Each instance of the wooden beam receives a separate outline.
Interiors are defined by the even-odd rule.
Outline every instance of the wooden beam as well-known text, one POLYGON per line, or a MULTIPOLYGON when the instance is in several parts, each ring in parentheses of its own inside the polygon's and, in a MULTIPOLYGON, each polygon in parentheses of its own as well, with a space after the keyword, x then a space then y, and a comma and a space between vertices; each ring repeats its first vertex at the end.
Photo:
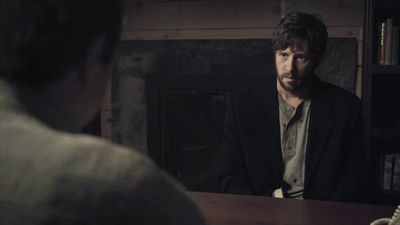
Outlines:
MULTIPOLYGON (((273 27, 269 27, 265 28, 249 28, 245 29, 241 28, 223 29, 198 29, 160 30, 135 30, 123 31, 121 36, 122 40, 159 40, 192 39, 268 39, 272 38, 272 34, 274 29, 273 27)), ((328 27, 329 36, 334 37, 355 38, 359 40, 360 34, 362 37, 362 31, 361 27, 341 26, 336 27, 328 27)))
POLYGON ((154 2, 146 1, 142 2, 132 1, 126 1, 125 8, 125 16, 123 24, 123 30, 164 29, 170 30, 179 29, 207 29, 230 28, 236 28, 273 27, 280 17, 280 0, 274 0, 234 1, 214 0, 212 1, 184 1, 172 2, 168 1, 154 2))
POLYGON ((330 1, 310 0, 270 0, 236 1, 228 0, 178 1, 135 1, 131 0, 124 3, 125 16, 123 26, 123 31, 138 30, 170 30, 203 29, 234 29, 263 28, 274 27, 281 15, 291 11, 301 11, 320 14, 328 27, 335 26, 363 26, 363 0, 334 0, 330 1))

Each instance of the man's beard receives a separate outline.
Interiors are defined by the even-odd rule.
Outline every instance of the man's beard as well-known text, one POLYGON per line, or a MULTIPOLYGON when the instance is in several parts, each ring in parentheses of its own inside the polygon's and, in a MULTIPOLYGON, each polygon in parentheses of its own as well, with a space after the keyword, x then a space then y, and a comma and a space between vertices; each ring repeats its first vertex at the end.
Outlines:
POLYGON ((282 80, 285 78, 293 78, 293 76, 289 73, 283 73, 285 74, 278 75, 278 80, 282 88, 287 91, 298 91, 302 89, 307 86, 307 85, 310 81, 312 76, 308 75, 306 75, 298 79, 295 79, 293 83, 289 84, 286 83, 282 80))

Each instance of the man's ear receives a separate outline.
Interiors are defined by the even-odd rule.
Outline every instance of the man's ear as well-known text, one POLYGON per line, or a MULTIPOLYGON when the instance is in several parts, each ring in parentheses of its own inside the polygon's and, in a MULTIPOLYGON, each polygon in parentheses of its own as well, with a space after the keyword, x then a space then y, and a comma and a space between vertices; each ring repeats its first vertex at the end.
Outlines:
POLYGON ((103 64, 103 63, 101 59, 103 52, 105 40, 105 35, 99 35, 92 39, 92 40, 87 49, 86 54, 82 62, 79 66, 78 75, 79 82, 80 82, 84 85, 89 81, 91 77, 89 76, 95 76, 97 68, 103 64))

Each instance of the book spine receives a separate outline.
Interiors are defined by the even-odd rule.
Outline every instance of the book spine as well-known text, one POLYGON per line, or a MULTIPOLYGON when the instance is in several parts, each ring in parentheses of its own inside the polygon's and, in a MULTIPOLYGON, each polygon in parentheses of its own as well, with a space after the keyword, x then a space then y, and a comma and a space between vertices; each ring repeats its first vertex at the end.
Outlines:
POLYGON ((393 26, 392 44, 392 63, 390 64, 397 65, 398 65, 399 61, 399 50, 400 52, 399 45, 399 26, 393 26))
POLYGON ((385 44, 385 55, 384 64, 387 65, 391 64, 392 44, 392 37, 393 19, 391 18, 387 18, 386 23, 386 31, 385 35, 386 39, 385 44))
POLYGON ((383 175, 383 185, 382 189, 384 193, 391 193, 392 189, 391 187, 392 187, 393 169, 394 154, 390 154, 384 156, 384 163, 383 168, 384 166, 383 175))
POLYGON ((400 192, 400 154, 396 154, 394 159, 393 170, 393 174, 392 189, 393 193, 399 194, 400 192))
POLYGON ((379 49, 378 60, 378 64, 383 65, 385 62, 385 47, 386 35, 385 37, 386 31, 386 22, 382 22, 379 27, 380 31, 379 36, 379 49))

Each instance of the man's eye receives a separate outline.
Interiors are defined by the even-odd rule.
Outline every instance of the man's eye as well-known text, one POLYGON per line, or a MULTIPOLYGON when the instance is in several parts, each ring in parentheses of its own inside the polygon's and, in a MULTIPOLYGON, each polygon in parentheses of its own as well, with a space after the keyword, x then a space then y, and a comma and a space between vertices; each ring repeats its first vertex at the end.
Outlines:
POLYGON ((284 58, 288 57, 288 54, 286 53, 279 53, 279 56, 284 58))
POLYGON ((307 57, 303 56, 300 56, 296 57, 296 60, 299 62, 305 62, 309 59, 307 57))

